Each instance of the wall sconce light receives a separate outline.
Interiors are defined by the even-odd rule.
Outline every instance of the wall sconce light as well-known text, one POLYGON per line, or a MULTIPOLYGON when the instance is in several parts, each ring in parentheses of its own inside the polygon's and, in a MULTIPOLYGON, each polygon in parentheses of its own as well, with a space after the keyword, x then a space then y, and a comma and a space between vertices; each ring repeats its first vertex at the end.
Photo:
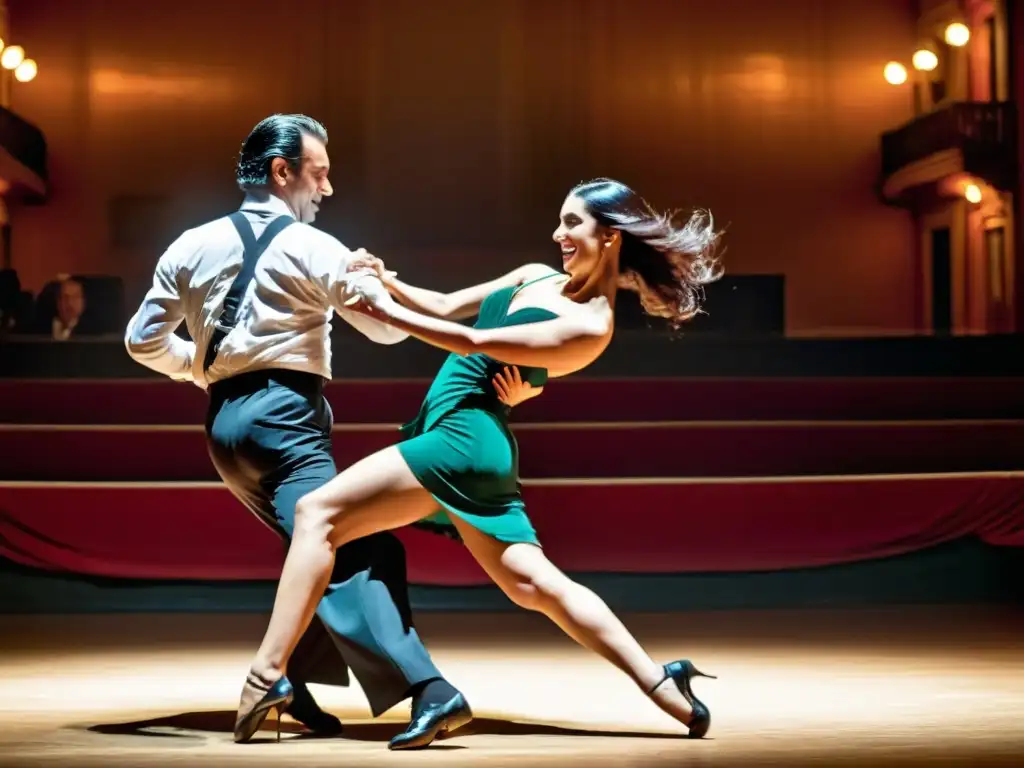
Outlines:
POLYGON ((906 68, 900 62, 891 61, 885 65, 883 73, 885 80, 892 85, 900 85, 906 82, 908 76, 906 68))
POLYGON ((7 47, 0 56, 0 66, 8 70, 14 70, 24 61, 25 57, 24 49, 20 46, 15 46, 7 47))
POLYGON ((23 47, 15 45, 7 47, 4 41, 0 38, 0 67, 13 72, 14 79, 22 83, 27 83, 35 79, 38 73, 38 67, 36 61, 26 57, 23 47))
POLYGON ((915 69, 919 71, 933 71, 938 65, 938 57, 934 52, 928 49, 923 48, 916 51, 913 55, 912 60, 912 64, 915 69))
POLYGON ((961 47, 967 44, 970 39, 970 30, 966 25, 961 22, 952 22, 945 28, 944 38, 947 44, 957 47, 961 47))
POLYGON ((967 201, 968 202, 976 205, 982 201, 982 192, 979 186, 973 183, 967 183, 964 189, 964 196, 967 201))
POLYGON ((29 82, 35 78, 38 72, 38 68, 36 62, 32 59, 25 59, 15 68, 14 73, 15 79, 23 83, 29 82))

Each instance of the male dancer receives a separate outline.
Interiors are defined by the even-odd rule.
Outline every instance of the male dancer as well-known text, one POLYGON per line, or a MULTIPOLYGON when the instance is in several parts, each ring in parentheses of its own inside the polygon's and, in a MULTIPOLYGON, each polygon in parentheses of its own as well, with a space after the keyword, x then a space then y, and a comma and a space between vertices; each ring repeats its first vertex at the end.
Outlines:
MULTIPOLYGON (((323 197, 332 195, 325 128, 304 115, 273 115, 260 122, 243 143, 236 171, 237 184, 247 194, 239 212, 184 232, 166 251, 157 264, 153 285, 126 329, 126 348, 135 361, 177 380, 192 381, 210 393, 206 428, 208 448, 215 467, 233 495, 286 540, 293 534, 295 502, 337 475, 330 448, 333 417, 322 388, 331 377, 330 318, 333 310, 373 341, 392 345, 408 336, 342 307, 356 294, 387 291, 363 266, 372 262, 311 225, 323 197), (187 342, 173 334, 183 319, 194 342, 187 342)), ((348 667, 357 675, 375 717, 407 697, 413 697, 411 724, 389 744, 392 749, 426 746, 444 726, 444 710, 462 695, 441 676, 412 626, 407 590, 404 547, 392 534, 378 534, 339 549, 331 583, 317 610, 318 617, 302 640, 287 671, 291 686, 274 704, 322 736, 341 733, 341 722, 318 707, 304 683, 348 685, 348 667)), ((270 711, 253 709, 271 686, 250 672, 242 693, 234 736, 239 743, 250 739, 270 711)))

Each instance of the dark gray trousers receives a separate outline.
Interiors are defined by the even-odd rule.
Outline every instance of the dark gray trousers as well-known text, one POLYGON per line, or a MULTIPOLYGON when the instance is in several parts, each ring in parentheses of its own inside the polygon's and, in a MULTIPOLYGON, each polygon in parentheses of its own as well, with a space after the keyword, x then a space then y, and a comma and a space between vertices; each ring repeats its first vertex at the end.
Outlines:
MULTIPOLYGON (((331 451, 333 416, 323 393, 323 379, 313 374, 276 370, 243 374, 211 385, 206 430, 210 458, 226 485, 240 501, 287 542, 293 530, 295 505, 301 497, 332 479, 337 474, 331 451)), ((412 685, 441 676, 413 627, 408 595, 404 546, 392 533, 381 533, 349 543, 337 550, 334 573, 314 619, 288 664, 288 676, 295 681, 346 686, 350 668, 364 690, 375 717, 407 697, 412 685)))

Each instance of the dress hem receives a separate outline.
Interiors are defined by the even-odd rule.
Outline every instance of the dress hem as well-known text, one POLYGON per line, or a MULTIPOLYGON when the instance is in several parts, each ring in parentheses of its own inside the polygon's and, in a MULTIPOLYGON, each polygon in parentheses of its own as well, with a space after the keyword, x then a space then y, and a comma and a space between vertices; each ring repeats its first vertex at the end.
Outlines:
MULTIPOLYGON (((403 451, 402 443, 398 443, 396 447, 410 471, 423 489, 427 491, 442 509, 440 510, 455 515, 488 537, 505 544, 513 544, 520 543, 531 544, 543 548, 535 534, 531 539, 512 538, 491 534, 481 529, 470 520, 465 513, 450 504, 438 496, 424 481, 421 475, 414 469, 403 451)), ((427 518, 410 524, 414 527, 451 538, 462 543, 462 538, 455 526, 431 521, 427 518)))

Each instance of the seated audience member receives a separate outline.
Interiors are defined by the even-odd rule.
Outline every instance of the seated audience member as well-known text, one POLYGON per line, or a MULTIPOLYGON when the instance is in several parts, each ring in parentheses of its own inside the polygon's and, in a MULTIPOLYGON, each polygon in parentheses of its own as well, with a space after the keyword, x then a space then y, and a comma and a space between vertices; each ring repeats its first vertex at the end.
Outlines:
POLYGON ((58 279, 45 285, 36 299, 31 326, 27 331, 33 334, 43 335, 57 341, 73 340, 85 336, 95 337, 103 332, 98 323, 98 319, 102 319, 101 307, 94 307, 88 297, 90 292, 86 290, 85 282, 81 279, 61 274, 58 279))
POLYGON ((30 321, 19 331, 60 341, 86 338, 95 339, 107 336, 120 338, 124 328, 123 283, 120 278, 107 275, 77 275, 62 274, 42 287, 35 300, 30 321))
POLYGON ((60 279, 57 297, 56 310, 51 322, 51 333, 54 340, 62 341, 67 340, 76 333, 86 306, 85 292, 81 283, 71 278, 60 279))

